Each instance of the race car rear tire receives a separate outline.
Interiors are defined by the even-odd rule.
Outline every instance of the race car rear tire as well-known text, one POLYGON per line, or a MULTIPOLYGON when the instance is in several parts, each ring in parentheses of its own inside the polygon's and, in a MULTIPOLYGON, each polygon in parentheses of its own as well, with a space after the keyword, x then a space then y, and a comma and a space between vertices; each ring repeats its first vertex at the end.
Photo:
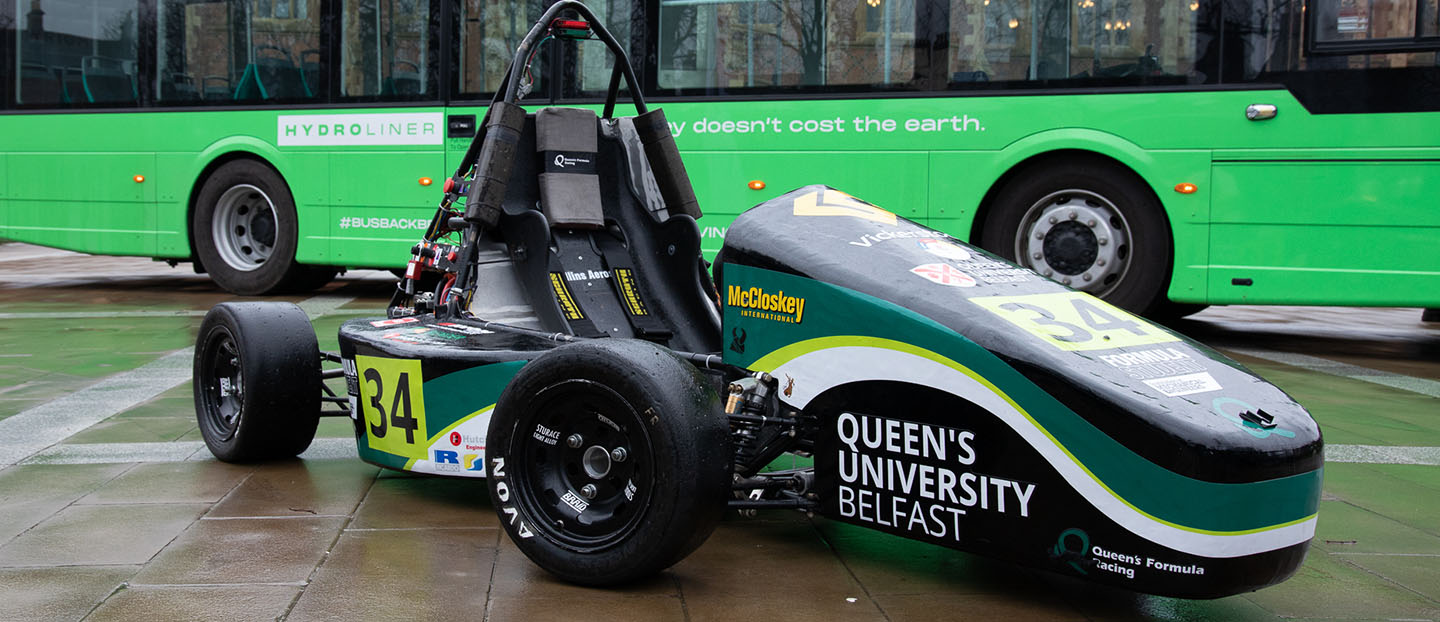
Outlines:
POLYGON ((728 426, 715 390, 695 368, 664 348, 640 340, 604 339, 563 346, 532 360, 515 376, 500 397, 489 426, 487 468, 491 497, 502 525, 520 550, 540 567, 566 581, 591 586, 616 585, 652 575, 682 560, 710 535, 723 512, 728 498, 731 457, 728 426))
POLYGON ((218 304, 205 315, 197 338, 193 368, 193 391, 198 427, 210 451, 221 461, 242 463, 297 456, 309 446, 316 432, 321 404, 321 363, 316 337, 305 312, 291 303, 233 302, 218 304))

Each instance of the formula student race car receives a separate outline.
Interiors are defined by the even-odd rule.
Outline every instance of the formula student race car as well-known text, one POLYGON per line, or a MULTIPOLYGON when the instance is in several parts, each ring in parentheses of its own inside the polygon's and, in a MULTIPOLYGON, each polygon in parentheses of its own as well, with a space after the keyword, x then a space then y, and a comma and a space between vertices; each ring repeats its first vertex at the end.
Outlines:
POLYGON ((361 459, 391 469, 487 479, 492 501, 506 532, 533 562, 565 580, 592 585, 616 584, 662 571, 701 545, 725 511, 790 509, 1133 590, 1191 598, 1218 597, 1272 585, 1296 572, 1315 529, 1322 470, 1321 432, 1306 411, 1280 390, 1207 347, 838 190, 818 185, 801 188, 750 209, 732 224, 710 275, 700 250, 697 203, 662 112, 646 108, 623 50, 586 7, 560 0, 530 30, 397 290, 386 317, 346 322, 339 331, 340 353, 321 353, 306 314, 288 303, 225 303, 203 321, 195 354, 195 404, 204 439, 219 459, 238 462, 297 455, 310 444, 319 415, 352 417, 361 459), (531 52, 543 39, 576 40, 594 37, 617 59, 604 112, 569 108, 520 109, 531 52), (622 78, 638 115, 613 116, 622 78), (769 469, 785 453, 813 458, 813 467, 769 469), (323 381, 344 375, 349 395, 333 395, 323 381))

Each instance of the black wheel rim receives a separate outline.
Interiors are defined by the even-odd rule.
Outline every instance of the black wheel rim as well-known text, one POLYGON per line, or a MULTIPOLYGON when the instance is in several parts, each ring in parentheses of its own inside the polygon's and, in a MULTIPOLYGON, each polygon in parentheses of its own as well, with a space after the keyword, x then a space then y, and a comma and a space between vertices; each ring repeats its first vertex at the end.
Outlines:
POLYGON ((648 430, 631 404, 609 387, 587 380, 573 379, 548 387, 535 396, 534 406, 517 424, 510 442, 510 453, 519 469, 512 481, 519 502, 528 508, 537 532, 558 545, 580 552, 599 550, 622 541, 637 528, 651 497, 656 467, 648 430))
POLYGON ((206 341, 202 362, 200 387, 203 405, 200 423, 209 429, 207 436, 215 441, 224 442, 233 437, 239 426, 244 404, 243 383, 240 354, 233 335, 227 328, 221 326, 211 332, 206 341))

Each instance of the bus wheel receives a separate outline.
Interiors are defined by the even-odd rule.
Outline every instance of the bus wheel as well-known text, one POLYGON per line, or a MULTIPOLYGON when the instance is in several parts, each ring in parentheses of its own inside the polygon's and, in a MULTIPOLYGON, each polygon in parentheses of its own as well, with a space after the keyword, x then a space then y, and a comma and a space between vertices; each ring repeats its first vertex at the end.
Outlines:
POLYGON ((1126 310, 1143 314, 1164 306, 1172 261, 1172 245, 1163 210, 1147 187, 1137 177, 1094 160, 1069 160, 1016 174, 998 190, 984 222, 980 238, 981 246, 1063 284, 1097 296, 1126 310))
POLYGON ((197 254, 214 281, 225 290, 242 295, 258 295, 317 288, 332 279, 336 269, 326 266, 308 266, 296 263, 294 259, 298 237, 298 224, 294 202, 284 181, 269 167, 251 160, 236 160, 221 166, 205 182, 197 198, 191 232, 197 254))
POLYGON ((564 345, 525 364, 501 395, 488 428, 486 465, 491 497, 500 521, 517 547, 538 566, 569 582, 594 586, 620 584, 649 576, 678 562, 701 544, 713 530, 726 507, 732 459, 726 422, 717 394, 695 368, 664 348, 641 340, 603 339, 564 345))

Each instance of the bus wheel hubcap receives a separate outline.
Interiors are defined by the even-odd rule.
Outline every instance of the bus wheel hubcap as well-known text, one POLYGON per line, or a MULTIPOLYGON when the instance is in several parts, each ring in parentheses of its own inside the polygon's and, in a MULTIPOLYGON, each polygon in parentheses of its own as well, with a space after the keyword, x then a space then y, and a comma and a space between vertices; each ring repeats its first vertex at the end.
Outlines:
POLYGON ((1103 296, 1113 290, 1123 278, 1130 264, 1130 229, 1119 209, 1106 197, 1087 190, 1067 189, 1052 193, 1042 198, 1029 208, 1022 219, 1015 250, 1019 263, 1061 283, 1097 296, 1103 296))
POLYGON ((278 224, 274 205, 266 193, 254 185, 242 184, 229 188, 218 200, 212 220, 212 236, 219 255, 229 267, 242 271, 250 271, 261 267, 270 257, 276 241, 278 224))

